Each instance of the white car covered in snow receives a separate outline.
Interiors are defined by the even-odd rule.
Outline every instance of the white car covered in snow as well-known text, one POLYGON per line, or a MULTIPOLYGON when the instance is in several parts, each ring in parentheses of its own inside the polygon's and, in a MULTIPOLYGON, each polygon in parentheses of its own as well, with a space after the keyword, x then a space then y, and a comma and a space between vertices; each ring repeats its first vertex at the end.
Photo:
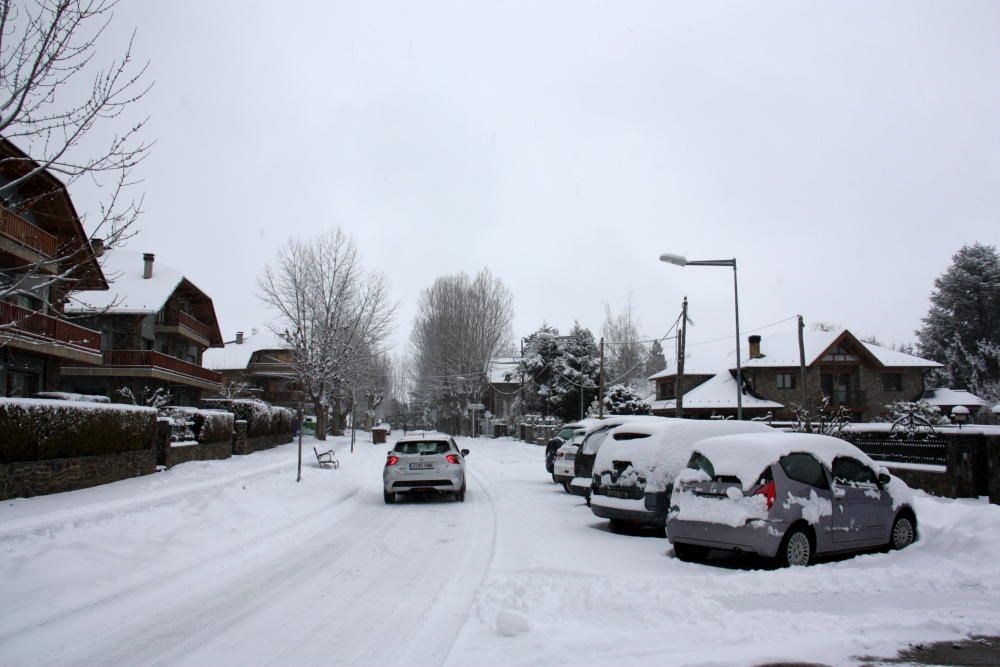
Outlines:
POLYGON ((567 492, 569 491, 569 484, 574 478, 575 460, 582 442, 585 436, 586 430, 581 429, 574 433, 568 441, 557 449, 553 463, 552 479, 555 482, 562 485, 567 492))
POLYGON ((777 561, 783 565, 807 565, 819 554, 865 550, 879 547, 904 548, 917 539, 917 520, 910 488, 847 441, 823 435, 772 433, 717 436, 697 443, 686 468, 676 477, 666 530, 677 557, 683 560, 700 560, 711 549, 751 552, 777 561))
POLYGON ((773 428, 757 422, 663 418, 657 421, 629 422, 612 430, 597 453, 593 467, 590 506, 596 516, 610 520, 614 529, 627 525, 661 527, 665 525, 669 498, 675 476, 687 465, 694 443, 710 437, 743 433, 774 433, 773 428))

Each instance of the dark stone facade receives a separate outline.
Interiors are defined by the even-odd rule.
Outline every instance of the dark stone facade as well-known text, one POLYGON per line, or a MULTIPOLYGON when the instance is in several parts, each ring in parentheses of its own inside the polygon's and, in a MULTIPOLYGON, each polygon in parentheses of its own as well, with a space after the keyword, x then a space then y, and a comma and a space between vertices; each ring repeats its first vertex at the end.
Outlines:
POLYGON ((156 471, 156 449, 150 448, 125 453, 0 464, 0 499, 35 496, 85 488, 152 473, 156 471))

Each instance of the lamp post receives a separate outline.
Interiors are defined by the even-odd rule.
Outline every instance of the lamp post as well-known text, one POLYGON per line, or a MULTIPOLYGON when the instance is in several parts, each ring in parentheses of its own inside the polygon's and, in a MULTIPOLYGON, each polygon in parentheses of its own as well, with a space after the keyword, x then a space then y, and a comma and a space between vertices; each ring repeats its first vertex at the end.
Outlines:
POLYGON ((732 267, 734 280, 734 290, 736 342, 736 373, 737 389, 737 419, 741 421, 743 417, 742 404, 742 379, 741 366, 739 317, 738 302, 737 259, 707 260, 689 260, 684 256, 666 253, 659 256, 661 261, 683 267, 688 266, 713 266, 732 267))

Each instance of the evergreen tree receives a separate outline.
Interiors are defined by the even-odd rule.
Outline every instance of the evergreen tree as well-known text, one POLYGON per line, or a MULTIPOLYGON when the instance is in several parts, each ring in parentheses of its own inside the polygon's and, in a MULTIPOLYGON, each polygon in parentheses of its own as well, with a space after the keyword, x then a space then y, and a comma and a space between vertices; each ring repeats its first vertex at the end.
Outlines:
POLYGON ((663 349, 660 341, 656 340, 651 345, 645 362, 644 373, 646 379, 666 368, 666 362, 663 349))
POLYGON ((593 333, 576 322, 561 346, 562 353, 555 362, 556 374, 553 378, 554 390, 549 399, 552 413, 567 421, 572 421, 581 417, 581 405, 587 406, 596 397, 599 378, 598 348, 593 333))
POLYGON ((626 385, 618 384, 608 389, 604 398, 605 412, 610 415, 650 415, 650 407, 634 389, 626 385))
POLYGON ((944 368, 936 373, 932 381, 957 388, 962 387, 985 394, 993 393, 1000 382, 1000 258, 995 247, 975 243, 963 247, 952 257, 952 265, 934 283, 934 290, 930 297, 930 308, 921 328, 917 333, 922 355, 944 364, 944 368))
POLYGON ((524 351, 518 370, 524 377, 525 390, 522 410, 526 414, 536 414, 547 416, 550 412, 551 404, 550 399, 555 389, 555 364, 562 355, 562 346, 557 337, 559 330, 544 323, 541 327, 525 340, 524 351))

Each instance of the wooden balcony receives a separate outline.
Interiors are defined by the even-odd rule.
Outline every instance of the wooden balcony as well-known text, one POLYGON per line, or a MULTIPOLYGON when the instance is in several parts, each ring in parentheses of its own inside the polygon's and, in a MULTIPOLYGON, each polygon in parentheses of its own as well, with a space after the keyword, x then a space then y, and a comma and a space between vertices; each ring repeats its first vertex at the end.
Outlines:
POLYGON ((222 380, 222 374, 175 357, 151 350, 115 350, 103 352, 103 365, 98 368, 89 368, 73 367, 63 369, 63 375, 77 375, 115 377, 147 377, 172 383, 188 385, 207 390, 218 391, 222 380))
POLYGON ((16 348, 88 363, 100 363, 101 333, 61 319, 5 302, 0 302, 0 346, 8 345, 16 348))
POLYGON ((56 237, 7 209, 0 206, 0 253, 12 254, 24 263, 36 263, 57 258, 58 242, 56 237))
POLYGON ((182 336, 191 341, 206 347, 210 344, 210 327, 189 314, 178 310, 157 313, 156 331, 161 333, 174 334, 182 336))

